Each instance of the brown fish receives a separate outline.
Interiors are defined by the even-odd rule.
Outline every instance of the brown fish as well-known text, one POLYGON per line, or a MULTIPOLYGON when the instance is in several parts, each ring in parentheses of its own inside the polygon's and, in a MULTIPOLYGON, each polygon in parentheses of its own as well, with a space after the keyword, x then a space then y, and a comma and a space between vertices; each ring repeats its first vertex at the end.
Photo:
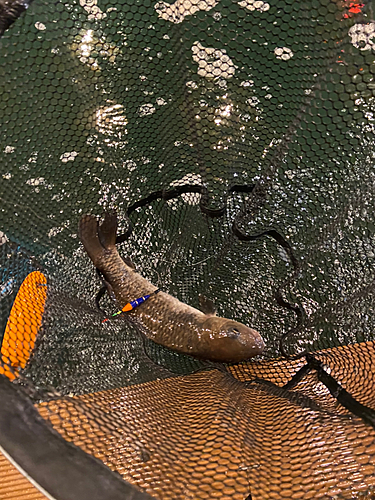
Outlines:
MULTIPOLYGON (((207 299, 201 302, 207 314, 180 301, 167 293, 161 291, 127 314, 131 315, 141 327, 146 336, 155 342, 177 352, 208 360, 220 362, 241 362, 262 353, 264 349, 264 344, 263 340, 258 332, 236 321, 215 316, 212 307, 212 303, 207 299)), ((98 224, 96 217, 88 215, 82 217, 79 224, 79 235, 85 249, 95 266, 100 270, 111 287, 118 302, 121 307, 139 297, 155 292, 158 288, 141 276, 121 258, 115 245, 117 226, 117 215, 107 213, 102 224, 98 224)))

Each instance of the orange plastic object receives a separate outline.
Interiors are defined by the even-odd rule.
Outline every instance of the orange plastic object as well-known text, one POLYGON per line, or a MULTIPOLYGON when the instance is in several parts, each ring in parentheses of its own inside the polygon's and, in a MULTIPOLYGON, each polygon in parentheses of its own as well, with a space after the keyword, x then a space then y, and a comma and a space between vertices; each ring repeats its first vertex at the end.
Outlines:
POLYGON ((0 374, 4 374, 11 380, 15 380, 17 371, 25 367, 28 360, 34 347, 36 338, 41 325, 47 293, 47 279, 40 271, 34 271, 26 277, 21 286, 14 301, 6 327, 1 348, 1 361, 5 364, 0 366, 0 374), (10 366, 14 370, 9 370, 10 366))
POLYGON ((133 308, 133 306, 129 303, 127 304, 123 307, 122 312, 128 312, 132 310, 133 308))

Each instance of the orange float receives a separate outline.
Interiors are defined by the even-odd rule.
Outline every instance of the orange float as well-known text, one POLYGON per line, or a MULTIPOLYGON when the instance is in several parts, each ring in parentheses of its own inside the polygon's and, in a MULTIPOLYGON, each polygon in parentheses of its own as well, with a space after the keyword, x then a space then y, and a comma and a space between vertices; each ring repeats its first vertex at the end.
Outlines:
POLYGON ((3 374, 11 380, 15 379, 17 375, 17 371, 24 368, 33 350, 38 332, 41 326, 47 293, 47 279, 40 271, 34 271, 29 274, 23 282, 17 294, 9 316, 4 335, 1 348, 1 355, 0 374, 3 374))

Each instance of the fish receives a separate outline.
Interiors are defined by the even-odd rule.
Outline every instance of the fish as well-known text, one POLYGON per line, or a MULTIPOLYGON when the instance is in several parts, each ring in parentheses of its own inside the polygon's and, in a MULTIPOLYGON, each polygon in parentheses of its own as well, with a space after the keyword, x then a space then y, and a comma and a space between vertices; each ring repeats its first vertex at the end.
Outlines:
POLYGON ((265 344, 260 334, 255 330, 239 322, 217 316, 212 301, 203 297, 199 297, 202 311, 182 302, 171 295, 161 290, 137 272, 134 266, 128 258, 123 259, 116 248, 117 216, 116 212, 107 212, 101 224, 93 215, 85 215, 81 217, 78 230, 80 239, 86 252, 94 265, 102 274, 121 309, 138 297, 150 295, 142 304, 126 313, 141 330, 147 338, 175 352, 214 362, 235 363, 247 360, 263 352, 265 344))

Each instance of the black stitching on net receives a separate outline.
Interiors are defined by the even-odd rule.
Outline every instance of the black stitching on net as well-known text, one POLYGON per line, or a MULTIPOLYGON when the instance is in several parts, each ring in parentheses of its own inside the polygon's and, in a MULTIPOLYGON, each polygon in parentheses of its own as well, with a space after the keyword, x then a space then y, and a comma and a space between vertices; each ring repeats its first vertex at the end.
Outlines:
POLYGON ((305 356, 307 363, 298 370, 289 382, 284 385, 283 389, 288 390, 292 389, 309 373, 314 369, 317 373, 318 379, 329 391, 332 396, 344 407, 353 414, 362 419, 366 424, 371 425, 375 430, 375 411, 369 407, 359 402, 328 372, 323 363, 315 358, 311 353, 307 353, 305 356))
POLYGON ((307 354, 306 357, 307 362, 311 367, 317 371, 318 378, 327 388, 332 396, 343 406, 351 412, 362 419, 366 423, 370 425, 375 429, 375 411, 367 406, 360 403, 347 391, 342 387, 340 383, 325 370, 323 363, 319 361, 311 354, 307 354))

